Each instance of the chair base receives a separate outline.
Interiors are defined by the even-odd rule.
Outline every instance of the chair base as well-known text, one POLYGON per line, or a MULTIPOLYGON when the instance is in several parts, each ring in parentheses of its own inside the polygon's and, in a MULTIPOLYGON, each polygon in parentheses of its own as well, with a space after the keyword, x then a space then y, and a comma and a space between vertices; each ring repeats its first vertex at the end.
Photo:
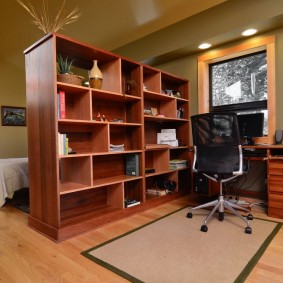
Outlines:
POLYGON ((237 216, 245 222, 247 226, 245 229, 245 233, 250 234, 252 233, 252 230, 250 226, 249 220, 252 220, 253 218, 251 214, 249 209, 240 206, 232 203, 227 200, 225 200, 223 194, 219 195, 218 200, 215 200, 205 204, 200 205, 196 207, 190 209, 187 215, 188 218, 192 218, 192 211, 199 209, 210 207, 214 207, 207 217, 206 218, 204 222, 204 225, 201 226, 201 231, 203 232, 207 232, 208 230, 207 224, 210 219, 214 213, 218 210, 219 214, 219 221, 223 221, 224 219, 224 212, 225 208, 227 209, 235 215, 237 216), (245 219, 236 209, 241 210, 245 212, 249 212, 249 215, 247 216, 248 220, 245 219))

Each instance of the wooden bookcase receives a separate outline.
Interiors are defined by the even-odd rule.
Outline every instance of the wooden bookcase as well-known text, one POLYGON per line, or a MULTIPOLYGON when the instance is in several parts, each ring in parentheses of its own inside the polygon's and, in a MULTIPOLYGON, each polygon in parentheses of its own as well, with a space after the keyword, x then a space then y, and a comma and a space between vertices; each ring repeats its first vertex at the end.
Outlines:
POLYGON ((190 171, 188 167, 170 171, 169 164, 170 159, 189 159, 189 84, 186 80, 131 60, 77 41, 59 34, 53 33, 47 35, 25 50, 26 68, 26 82, 30 191, 30 207, 29 226, 56 241, 61 241, 107 223, 133 214, 189 193, 190 189, 190 171), (87 76, 88 71, 92 68, 93 60, 97 60, 103 75, 103 84, 101 90, 58 82, 56 78, 56 59, 58 54, 74 59, 75 68, 87 76), (147 188, 152 187, 156 178, 165 178, 176 182, 175 192, 169 195, 149 197, 146 192, 147 188), (179 142, 179 146, 151 147, 146 145, 157 143, 156 138, 158 132, 164 128, 175 129, 179 142), (139 158, 139 176, 130 176, 125 174, 125 158, 126 154, 137 154, 139 158), (58 133, 68 135, 68 144, 74 154, 60 155, 58 133), (66 118, 58 118, 58 91, 63 91, 65 95, 66 118), (161 117, 143 114, 146 107, 154 108, 165 116, 161 117), (127 208, 124 203, 125 198, 140 201, 139 205, 127 208), (110 144, 124 144, 124 151, 110 151, 110 144), (168 89, 180 92, 180 97, 171 96, 165 93, 168 89), (155 173, 145 174, 145 167, 154 167, 155 173), (97 120, 98 113, 105 114, 106 121, 97 120), (177 110, 182 109, 182 116, 177 110))

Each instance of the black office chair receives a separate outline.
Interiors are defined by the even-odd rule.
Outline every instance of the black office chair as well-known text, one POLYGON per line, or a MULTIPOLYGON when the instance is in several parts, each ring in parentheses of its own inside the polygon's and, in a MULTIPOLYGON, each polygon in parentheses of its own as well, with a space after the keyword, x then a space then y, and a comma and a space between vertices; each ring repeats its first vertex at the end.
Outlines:
POLYGON ((219 199, 190 209, 187 215, 188 218, 192 218, 192 211, 199 209, 213 206, 213 209, 204 221, 204 225, 201 226, 201 231, 206 232, 208 231, 207 223, 214 213, 218 210, 219 214, 218 216, 220 221, 224 221, 224 209, 226 208, 243 220, 246 224, 245 233, 251 234, 252 230, 248 220, 253 219, 249 209, 240 206, 232 203, 225 199, 222 190, 222 184, 243 174, 243 158, 239 132, 237 114, 229 112, 231 113, 209 113, 191 116, 194 150, 194 157, 192 169, 195 172, 201 173, 213 181, 219 182, 220 186, 220 193, 218 198, 219 199), (249 212, 248 219, 247 221, 236 209, 249 212))

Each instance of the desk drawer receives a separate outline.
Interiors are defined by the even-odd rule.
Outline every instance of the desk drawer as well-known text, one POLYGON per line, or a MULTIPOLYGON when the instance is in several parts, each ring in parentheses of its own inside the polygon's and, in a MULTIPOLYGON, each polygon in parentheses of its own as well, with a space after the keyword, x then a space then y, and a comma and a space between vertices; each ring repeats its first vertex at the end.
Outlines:
POLYGON ((277 159, 271 159, 273 160, 269 160, 268 165, 268 169, 269 175, 279 175, 283 176, 283 160, 281 159, 275 160, 277 159))
POLYGON ((269 194, 268 198, 268 216, 272 217, 283 218, 283 195, 269 194))
POLYGON ((282 193, 283 193, 283 175, 282 177, 280 176, 269 176, 268 185, 269 183, 269 192, 282 193))

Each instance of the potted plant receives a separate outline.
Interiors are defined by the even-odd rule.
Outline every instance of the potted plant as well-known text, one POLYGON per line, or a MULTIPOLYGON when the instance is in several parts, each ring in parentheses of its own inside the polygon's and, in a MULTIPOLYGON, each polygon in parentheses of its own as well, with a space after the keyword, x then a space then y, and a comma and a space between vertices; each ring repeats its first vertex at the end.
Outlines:
POLYGON ((57 58, 57 79, 60 83, 61 82, 78 85, 82 85, 82 80, 85 79, 81 76, 76 75, 71 72, 72 65, 74 61, 75 60, 72 60, 67 57, 65 59, 60 55, 58 55, 57 58))

